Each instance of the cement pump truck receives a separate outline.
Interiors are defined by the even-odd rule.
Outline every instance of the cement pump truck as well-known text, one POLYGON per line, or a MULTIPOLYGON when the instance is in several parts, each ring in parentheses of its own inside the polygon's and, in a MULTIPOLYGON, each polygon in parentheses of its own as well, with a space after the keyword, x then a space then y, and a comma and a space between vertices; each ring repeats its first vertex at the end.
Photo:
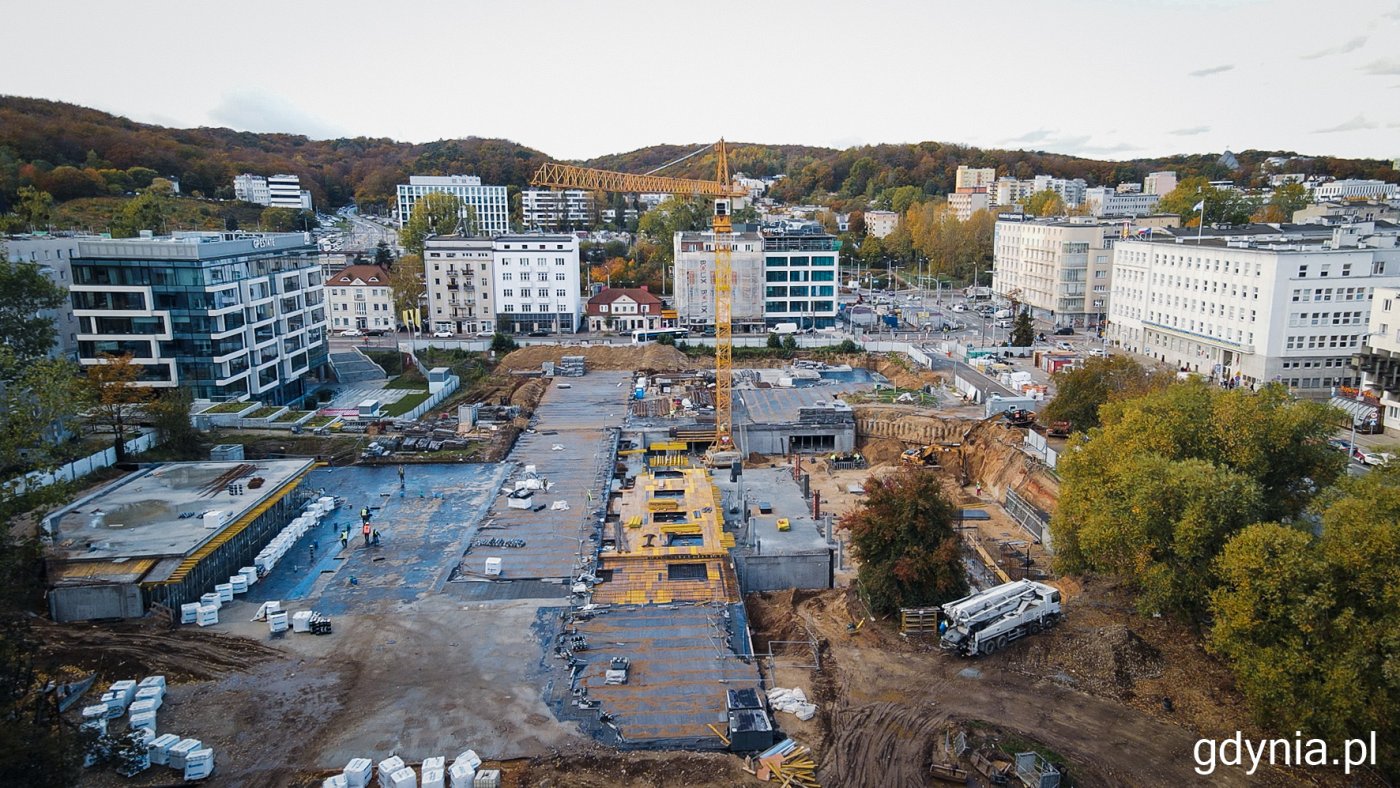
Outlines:
POLYGON ((940 623, 941 646, 965 656, 974 656, 993 653, 1004 648, 1008 643, 1056 624, 1061 616, 1060 593, 1058 589, 1030 580, 1020 580, 999 585, 981 592, 944 604, 941 608, 943 619, 940 623))

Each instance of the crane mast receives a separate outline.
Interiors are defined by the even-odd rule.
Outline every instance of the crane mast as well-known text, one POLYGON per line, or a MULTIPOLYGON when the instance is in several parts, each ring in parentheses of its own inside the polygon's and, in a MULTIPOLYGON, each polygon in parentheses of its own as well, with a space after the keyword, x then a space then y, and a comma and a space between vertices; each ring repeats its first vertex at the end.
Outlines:
POLYGON ((714 147, 717 155, 716 176, 715 181, 675 178, 650 174, 639 175, 554 163, 544 163, 531 179, 531 185, 550 188, 633 193, 656 193, 714 197, 714 213, 711 224, 715 257, 714 275, 716 356, 715 411, 715 437, 709 456, 712 465, 724 464, 742 457, 732 435, 732 311, 733 289, 732 253, 734 241, 730 199, 747 194, 745 190, 736 188, 731 182, 725 144, 722 138, 714 147))

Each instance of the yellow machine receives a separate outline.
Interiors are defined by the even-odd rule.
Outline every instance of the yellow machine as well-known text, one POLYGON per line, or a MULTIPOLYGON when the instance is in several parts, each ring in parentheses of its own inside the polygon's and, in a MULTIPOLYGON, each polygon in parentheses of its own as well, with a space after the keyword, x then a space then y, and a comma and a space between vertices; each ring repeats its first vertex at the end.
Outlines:
POLYGON ((781 532, 789 531, 791 527, 789 518, 779 518, 776 522, 776 529, 781 532))
POLYGON ((733 236, 730 199, 747 195, 747 190, 736 186, 731 182, 725 144, 722 138, 718 143, 701 149, 645 174, 632 174, 553 163, 543 164, 531 180, 533 186, 560 189, 579 189, 592 191, 707 196, 715 198, 712 222, 715 256, 716 373, 715 394, 715 438, 706 456, 706 463, 713 467, 724 466, 743 458, 732 434, 732 263, 733 236), (712 147, 717 154, 715 181, 693 180, 654 175, 656 171, 689 158, 712 147))

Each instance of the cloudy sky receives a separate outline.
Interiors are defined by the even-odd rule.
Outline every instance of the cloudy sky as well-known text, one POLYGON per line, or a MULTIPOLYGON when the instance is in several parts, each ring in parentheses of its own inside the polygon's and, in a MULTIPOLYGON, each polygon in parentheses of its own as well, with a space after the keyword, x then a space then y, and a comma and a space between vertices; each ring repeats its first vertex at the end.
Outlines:
POLYGON ((44 0, 6 3, 7 47, 0 92, 83 104, 150 123, 303 133, 316 138, 367 135, 415 141, 471 136, 508 138, 560 158, 583 158, 661 143, 702 143, 716 139, 835 146, 931 140, 1117 158, 1252 148, 1383 158, 1400 157, 1400 0, 1353 0, 1337 5, 1298 0, 1077 0, 944 3, 928 0, 686 2, 659 0, 397 0, 160 1, 44 0))

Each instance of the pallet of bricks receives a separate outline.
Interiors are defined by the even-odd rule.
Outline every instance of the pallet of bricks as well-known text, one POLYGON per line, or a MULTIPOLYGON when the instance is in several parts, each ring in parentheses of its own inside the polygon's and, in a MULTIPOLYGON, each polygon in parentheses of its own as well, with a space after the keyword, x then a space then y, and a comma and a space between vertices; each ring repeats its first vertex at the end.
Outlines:
POLYGON ((820 784, 817 780, 815 760, 810 749, 788 738, 755 756, 745 758, 745 770, 756 776, 758 780, 796 788, 820 788, 820 784))
POLYGON ((586 371, 585 364, 585 356, 562 356, 557 372, 564 377, 579 377, 584 376, 586 371))

